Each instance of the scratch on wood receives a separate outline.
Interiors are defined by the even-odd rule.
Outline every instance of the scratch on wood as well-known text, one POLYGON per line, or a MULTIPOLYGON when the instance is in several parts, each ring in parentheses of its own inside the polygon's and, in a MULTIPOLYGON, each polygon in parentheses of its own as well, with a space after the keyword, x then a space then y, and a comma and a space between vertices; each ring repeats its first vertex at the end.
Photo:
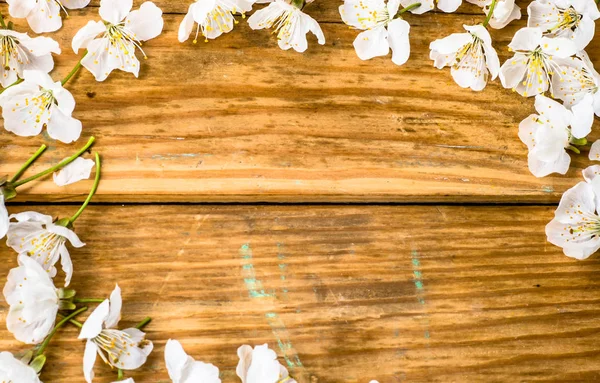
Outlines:
POLYGON ((253 253, 250 244, 246 243, 241 246, 239 252, 242 259, 242 273, 244 282, 249 294, 250 298, 257 299, 264 305, 269 307, 269 311, 265 313, 265 317, 276 339, 278 345, 289 368, 297 374, 304 369, 304 367, 297 353, 290 340, 285 324, 279 316, 274 310, 276 295, 275 291, 270 291, 266 292, 261 281, 257 279, 253 263, 253 253))
POLYGON ((280 278, 282 282, 282 295, 283 301, 287 301, 288 299, 287 277, 288 277, 287 273, 288 267, 287 263, 285 262, 286 256, 283 249, 284 245, 281 243, 277 243, 277 255, 279 262, 278 266, 280 270, 280 278))

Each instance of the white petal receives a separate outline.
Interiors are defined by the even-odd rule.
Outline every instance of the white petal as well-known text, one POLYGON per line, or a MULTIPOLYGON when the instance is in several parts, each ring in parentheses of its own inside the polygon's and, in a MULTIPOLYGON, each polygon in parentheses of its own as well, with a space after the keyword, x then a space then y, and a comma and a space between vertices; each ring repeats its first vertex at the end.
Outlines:
POLYGON ((535 108, 540 115, 540 116, 549 121, 550 124, 554 127, 565 129, 569 126, 573 118, 572 113, 559 103, 549 98, 542 95, 537 95, 535 99, 535 108))
MULTIPOLYGON (((204 383, 221 383, 221 380, 219 378, 219 369, 215 366, 211 364, 198 361, 193 361, 187 366, 186 370, 185 379, 180 382, 183 383, 195 383, 199 382, 204 383)), ((288 380, 286 383, 294 383, 288 380)))
POLYGON ((85 246, 85 243, 81 242, 77 235, 71 230, 63 226, 55 225, 51 223, 46 225, 48 231, 59 235, 69 240, 72 246, 79 248, 85 246))
POLYGON ((590 149, 589 155, 589 159, 592 160, 596 161, 600 161, 600 140, 596 140, 592 145, 590 149))
POLYGON ((544 53, 562 58, 573 56, 577 51, 577 47, 574 42, 565 38, 554 38, 542 37, 540 45, 544 53))
POLYGON ((92 383, 94 376, 93 368, 97 357, 98 349, 96 345, 89 339, 86 343, 83 360, 83 366, 84 376, 87 383, 92 383))
POLYGON ((472 36, 468 33, 454 33, 444 38, 436 40, 430 43, 429 48, 443 55, 447 55, 458 51, 464 46, 469 43, 473 40, 472 36))
POLYGON ((121 318, 122 300, 120 287, 117 284, 112 292, 110 298, 110 308, 108 316, 105 320, 105 324, 106 328, 116 328, 121 318))
POLYGON ((86 7, 90 2, 90 0, 61 0, 61 2, 66 8, 71 9, 81 9, 86 7))
POLYGON ((563 150, 555 161, 547 162, 541 161, 531 154, 532 152, 529 153, 528 159, 528 163, 529 169, 533 175, 539 178, 544 177, 552 173, 565 174, 568 170, 571 160, 569 155, 563 150))
POLYGON ((560 13, 557 8, 553 3, 536 0, 531 2, 527 8, 529 17, 528 18, 527 26, 540 28, 542 30, 547 30, 551 28, 559 22, 560 13))
POLYGON ((185 352, 182 346, 178 341, 169 339, 165 347, 165 361, 167 369, 170 379, 176 382, 180 381, 182 377, 184 367, 188 361, 189 357, 185 352))
POLYGON ((521 29, 516 32, 509 46, 513 51, 532 51, 536 49, 539 45, 542 39, 542 31, 538 28, 533 28, 527 27, 521 29))
POLYGON ((526 145, 527 145, 528 149, 532 149, 535 145, 535 136, 536 132, 540 125, 537 121, 539 116, 532 114, 522 121, 519 126, 519 130, 518 135, 521 141, 526 145))
POLYGON ((61 170, 57 174, 56 171, 53 175, 53 179, 55 183, 59 186, 64 186, 78 182, 82 180, 89 179, 93 168, 96 162, 90 159, 86 159, 79 157, 66 166, 61 170))
POLYGON ((62 244, 59 250, 60 254, 61 266, 65 275, 65 287, 69 286, 73 273, 73 264, 68 250, 64 244, 62 244))
POLYGON ((598 177, 600 174, 600 165, 593 165, 588 167, 582 171, 583 176, 586 182, 591 184, 594 180, 599 179, 598 177))
POLYGON ((408 59, 410 55, 410 43, 409 38, 410 26, 404 19, 395 19, 388 24, 388 41, 389 45, 392 50, 392 61, 397 65, 403 65, 408 59))
POLYGON ((6 0, 9 6, 8 11, 11 16, 15 18, 24 18, 35 8, 36 4, 36 0, 6 0))
POLYGON ((583 16, 579 24, 573 33, 573 40, 576 46, 577 50, 582 50, 587 47, 592 40, 594 36, 595 32, 595 22, 588 17, 583 16))
POLYGON ((508 89, 516 89, 521 83, 525 76, 527 72, 527 58, 522 54, 516 54, 514 57, 506 61, 500 68, 499 77, 503 86, 508 89))
POLYGON ((32 30, 36 33, 54 32, 62 27, 62 19, 60 15, 60 7, 56 1, 38 1, 35 7, 28 13, 27 18, 28 23, 32 30))
POLYGON ((109 314, 110 304, 108 299, 99 304, 96 308, 90 315, 87 319, 82 328, 79 335, 79 339, 91 339, 97 336, 102 331, 104 322, 109 314))
POLYGON ((49 136, 64 143, 71 143, 77 141, 81 135, 82 127, 82 122, 66 114, 58 107, 53 107, 51 110, 51 114, 47 124, 47 129, 49 136))
POLYGON ((125 20, 125 27, 134 33, 134 38, 141 41, 146 41, 157 37, 163 31, 163 25, 162 10, 159 8, 151 1, 146 1, 140 6, 139 10, 133 10, 125 20))
POLYGON ((187 41, 190 35, 194 28, 195 22, 191 13, 191 7, 196 3, 190 4, 190 9, 182 21, 179 28, 178 33, 178 40, 181 42, 187 41))
POLYGON ((280 365, 277 359, 277 355, 273 350, 269 349, 268 344, 263 344, 265 345, 256 346, 252 353, 252 362, 247 372, 246 383, 275 383, 279 380, 280 370, 280 365))
POLYGON ((124 20, 131 10, 133 4, 132 0, 101 0, 99 12, 101 17, 106 21, 112 24, 117 24, 124 20))
POLYGON ((439 0, 437 4, 437 7, 444 12, 449 13, 455 12, 462 3, 462 0, 439 0))
POLYGON ((7 233, 9 225, 9 219, 8 212, 5 206, 4 197, 0 192, 0 238, 3 238, 7 233))
POLYGON ((521 9, 519 6, 515 5, 512 9, 510 14, 505 18, 501 20, 499 20, 494 17, 490 20, 490 26, 495 29, 501 29, 503 28, 511 22, 515 20, 517 20, 521 18, 521 9))
POLYGON ((239 360, 236 368, 236 372, 237 376, 241 379, 242 383, 247 383, 247 379, 246 379, 248 371, 252 362, 252 354, 253 350, 251 346, 247 345, 243 345, 238 348, 237 353, 239 360))
POLYGON ((591 131, 594 120, 594 109, 593 104, 594 100, 592 95, 588 93, 584 97, 584 99, 572 107, 571 110, 573 114, 573 118, 571 122, 571 132, 575 138, 585 138, 591 131))
POLYGON ((52 223, 53 219, 52 216, 46 215, 39 213, 31 211, 24 212, 15 214, 13 214, 9 217, 18 221, 19 222, 31 221, 36 222, 43 224, 47 224, 52 223))
MULTIPOLYGON (((128 348, 128 353, 122 355, 116 363, 113 364, 117 367, 126 370, 134 370, 142 366, 146 361, 148 356, 153 349, 153 343, 147 340, 144 340, 143 344, 128 348)), ((132 328, 123 330, 123 331, 131 336, 135 339, 139 333, 144 334, 140 330, 132 328)))
POLYGON ((381 26, 376 28, 364 31, 359 34, 354 41, 353 45, 358 57, 362 60, 368 60, 374 57, 387 55, 389 52, 388 33, 385 28, 386 27, 381 26))
POLYGON ((106 30, 105 24, 101 21, 90 21, 77 32, 72 41, 72 48, 76 54, 80 50, 78 49, 87 48, 91 41, 93 41, 99 34, 103 34, 106 30))

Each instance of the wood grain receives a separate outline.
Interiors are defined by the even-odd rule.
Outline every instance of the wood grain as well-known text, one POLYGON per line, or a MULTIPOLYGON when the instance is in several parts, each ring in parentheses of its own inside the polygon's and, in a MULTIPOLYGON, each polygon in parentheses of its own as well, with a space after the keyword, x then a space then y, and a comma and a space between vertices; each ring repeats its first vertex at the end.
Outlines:
MULTIPOLYGON (((428 42, 463 29, 461 25, 482 22, 482 17, 473 6, 465 6, 465 14, 442 14, 410 15, 412 52, 410 62, 398 68, 387 57, 365 62, 358 60, 351 44, 357 32, 340 23, 336 15, 337 2, 321 1, 308 8, 322 24, 328 43, 320 47, 313 38, 305 55, 281 51, 269 31, 253 31, 242 21, 233 32, 207 44, 177 43, 176 33, 182 14, 165 14, 165 34, 144 45, 150 60, 144 61, 140 80, 129 74, 115 73, 104 83, 98 83, 84 70, 68 84, 78 103, 75 116, 83 121, 84 131, 80 144, 93 134, 98 140, 97 148, 105 160, 103 183, 98 196, 98 201, 206 201, 227 202, 263 201, 282 202, 381 201, 556 202, 563 191, 581 179, 580 170, 590 164, 585 153, 575 157, 568 175, 536 179, 527 170, 526 149, 517 136, 518 123, 533 111, 532 100, 525 100, 493 83, 480 93, 461 89, 453 83, 448 70, 434 70, 428 57, 428 42)), ((41 136, 34 139, 20 138, 1 130, 0 148, 3 173, 12 173, 43 141, 51 148, 31 172, 37 171, 64 158, 76 145, 65 146, 41 136)), ((98 17, 96 7, 72 12, 63 29, 55 35, 63 50, 53 74, 57 80, 67 74, 78 59, 69 48, 72 35, 90 19, 98 17)), ((19 201, 53 201, 82 200, 90 185, 84 182, 61 190, 48 181, 24 189, 19 201)), ((508 57, 506 46, 524 20, 492 34, 502 60, 508 57)), ((184 12, 186 3, 166 0, 158 3, 170 12, 184 12)), ((600 45, 596 39, 588 49, 594 61, 600 60, 600 45)))
MULTIPOLYGON (((243 343, 260 344, 266 342, 277 351, 283 364, 286 356, 300 382, 367 382, 375 377, 382 383, 405 381, 590 381, 600 378, 597 360, 600 353, 600 323, 597 305, 600 301, 600 263, 596 257, 581 263, 564 257, 560 250, 546 243, 543 230, 553 211, 544 207, 455 207, 433 206, 393 207, 272 207, 172 205, 168 206, 93 206, 82 217, 75 230, 88 246, 72 252, 76 272, 72 285, 82 297, 105 297, 118 281, 124 295, 123 326, 132 325, 148 314, 155 319, 146 330, 157 347, 145 367, 131 375, 139 382, 168 382, 162 354, 166 339, 179 338, 192 356, 220 366, 223 382, 235 382, 236 348, 243 343)), ((82 381, 81 362, 83 347, 72 327, 61 332, 49 351, 49 363, 41 378, 47 382, 82 381)), ((0 279, 3 284, 9 269, 16 264, 15 254, 3 246, 0 279)), ((2 325, 0 329, 0 350, 23 350, 2 325)), ((60 217, 74 212, 76 206, 44 206, 38 210, 60 217)), ((112 381, 116 376, 105 366, 96 368, 99 383, 112 381)), ((2 322, 7 310, 4 304, 0 308, 2 322)))

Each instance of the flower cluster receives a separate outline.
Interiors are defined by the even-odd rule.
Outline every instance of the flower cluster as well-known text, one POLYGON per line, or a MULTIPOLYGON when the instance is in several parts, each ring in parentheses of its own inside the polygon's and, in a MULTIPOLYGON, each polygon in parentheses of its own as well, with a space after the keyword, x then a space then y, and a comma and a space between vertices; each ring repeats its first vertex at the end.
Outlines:
MULTIPOLYGON (((159 36, 163 29, 162 11, 150 0, 142 4, 139 9, 132 11, 132 0, 101 0, 99 9, 100 21, 89 21, 72 39, 72 49, 76 53, 85 48, 85 53, 69 74, 60 81, 54 81, 49 73, 55 68, 52 54, 61 54, 61 49, 56 41, 49 37, 42 36, 31 38, 27 34, 14 31, 12 23, 7 24, 0 14, 0 56, 4 65, 0 69, 0 105, 5 129, 17 135, 26 137, 37 136, 45 127, 50 137, 65 143, 72 143, 80 138, 82 131, 82 122, 74 117, 75 99, 65 87, 66 83, 83 67, 90 71, 97 81, 105 81, 112 71, 117 70, 131 73, 138 78, 140 63, 135 53, 139 50, 146 59, 141 43, 159 36)), ((33 31, 37 33, 57 31, 62 25, 61 10, 82 8, 88 5, 89 0, 9 0, 9 14, 15 18, 26 18, 33 31)))

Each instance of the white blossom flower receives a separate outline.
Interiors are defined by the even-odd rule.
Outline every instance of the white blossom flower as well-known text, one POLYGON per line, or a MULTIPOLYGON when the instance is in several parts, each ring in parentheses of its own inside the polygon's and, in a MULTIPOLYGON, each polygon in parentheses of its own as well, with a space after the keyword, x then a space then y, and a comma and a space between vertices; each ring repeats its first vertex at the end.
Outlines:
POLYGON ((4 351, 5 352, 0 352, 0 382, 29 383, 41 383, 37 373, 33 368, 14 357, 12 353, 4 351))
POLYGON ((456 83, 463 88, 470 88, 476 91, 481 91, 486 85, 491 74, 491 80, 495 79, 498 75, 500 65, 498 57, 496 52, 492 45, 491 38, 486 28, 481 25, 470 26, 464 25, 468 33, 456 33, 441 39, 432 42, 430 45, 431 52, 430 57, 434 62, 434 66, 439 69, 447 66, 451 66, 451 74, 456 83))
POLYGON ((290 378, 287 369, 277 361, 277 355, 273 350, 269 349, 268 344, 255 346, 254 349, 248 345, 244 345, 238 348, 237 353, 240 360, 236 368, 236 373, 243 383, 275 383, 287 378, 286 383, 296 383, 296 381, 290 378))
POLYGON ((135 54, 137 48, 147 57, 141 46, 142 42, 155 38, 163 31, 162 11, 153 3, 149 1, 144 2, 138 10, 131 11, 132 5, 132 0, 101 0, 99 12, 104 21, 90 21, 75 34, 72 43, 72 47, 76 54, 80 49, 85 48, 88 52, 82 60, 82 65, 94 75, 97 81, 104 81, 113 70, 117 69, 131 73, 138 77, 140 64, 135 54))
POLYGON ((97 307, 88 318, 82 328, 78 339, 87 339, 83 361, 83 367, 85 379, 88 383, 92 382, 94 375, 93 368, 98 354, 105 363, 113 367, 125 370, 134 370, 143 365, 153 348, 153 343, 145 339, 145 333, 135 328, 131 328, 117 331, 116 327, 120 321, 122 301, 120 289, 117 285, 111 296, 97 307))
POLYGON ((402 65, 408 60, 410 53, 410 46, 409 37, 410 25, 404 20, 396 17, 400 4, 399 0, 388 0, 386 4, 383 0, 347 0, 338 8, 344 23, 363 31, 356 38, 353 44, 359 59, 366 60, 379 56, 387 56, 391 47, 392 51, 392 61, 398 65, 402 65))
POLYGON ((41 214, 34 212, 25 212, 12 215, 9 218, 18 220, 15 222, 10 222, 7 237, 7 245, 11 247, 20 254, 25 254, 29 256, 43 267, 52 278, 56 276, 57 272, 55 265, 60 259, 62 268, 65 274, 65 286, 69 286, 73 271, 73 266, 70 255, 66 246, 67 239, 74 247, 79 248, 85 245, 72 230, 64 226, 54 224, 51 216, 41 214))
POLYGON ((568 58, 576 53, 576 45, 571 41, 564 38, 553 38, 543 37, 541 29, 528 27, 518 30, 509 45, 510 50, 515 51, 515 55, 501 66, 499 76, 503 86, 511 89, 526 97, 533 96, 544 93, 549 89, 554 94, 551 77, 564 71, 560 63, 556 58, 568 58))
POLYGON ((78 182, 85 179, 89 179, 91 172, 95 165, 95 161, 90 159, 86 159, 79 157, 70 163, 59 171, 53 174, 53 179, 56 185, 60 186, 64 186, 78 182))
POLYGON ((75 142, 80 136, 82 129, 82 123, 71 116, 75 106, 75 101, 71 93, 62 87, 61 82, 53 82, 48 74, 38 71, 24 70, 23 75, 24 82, 6 89, 0 96, 0 106, 3 110, 4 125, 5 129, 20 136, 37 136, 46 125, 49 136, 65 143, 75 142))
POLYGON ((400 0, 400 2, 403 7, 407 7, 411 5, 416 3, 420 3, 420 6, 410 10, 411 13, 416 14, 422 14, 432 10, 436 7, 444 12, 449 13, 455 12, 462 3, 462 0, 421 0, 423 1, 415 0, 400 0))
POLYGON ((173 383, 221 383, 219 376, 219 369, 214 365, 195 360, 190 356, 186 354, 181 344, 175 340, 169 340, 166 345, 165 352, 165 361, 169 375, 173 383))
POLYGON ((3 292, 6 301, 10 306, 6 321, 8 330, 20 341, 29 344, 36 344, 41 343, 53 328, 60 303, 58 292, 47 272, 36 262, 24 254, 18 256, 19 266, 10 270, 3 292))
MULTIPOLYGON (((513 21, 521 18, 521 8, 515 4, 515 0, 498 0, 494 8, 492 16, 490 19, 489 24, 493 29, 501 29, 513 21)), ((493 0, 467 0, 468 2, 480 6, 485 14, 488 16, 493 0)))
POLYGON ((560 37, 571 39, 575 44, 578 50, 584 49, 590 42, 594 36, 595 30, 595 22, 600 16, 597 4, 594 0, 535 0, 530 3, 528 7, 528 27, 539 27, 548 37, 560 37))
POLYGON ((312 32, 317 38, 320 45, 325 44, 325 38, 320 26, 313 18, 306 14, 299 8, 283 0, 275 0, 266 7, 255 12, 248 20, 250 27, 255 30, 275 27, 274 33, 277 33, 278 44, 281 49, 286 50, 292 48, 296 51, 301 53, 307 50, 308 44, 306 36, 308 32, 312 32))
POLYGON ((245 17, 245 12, 251 11, 254 2, 251 0, 197 0, 190 5, 187 13, 179 27, 178 38, 180 42, 187 41, 194 28, 197 24, 194 42, 195 44, 200 33, 205 37, 206 42, 210 39, 214 39, 225 33, 230 32, 238 21, 234 19, 233 14, 240 13, 245 17))
POLYGON ((585 137, 590 131, 577 129, 572 125, 574 118, 572 113, 561 104, 542 95, 537 95, 535 101, 535 107, 539 115, 533 114, 521 122, 519 129, 519 138, 529 148, 528 161, 529 169, 533 175, 540 178, 552 173, 566 174, 571 160, 565 149, 570 148, 572 138, 580 139, 585 137))
POLYGON ((0 239, 4 237, 7 234, 9 226, 9 217, 8 212, 5 206, 4 197, 0 190, 0 239))
POLYGON ((2 61, 0 68, 0 84, 5 88, 14 83, 18 78, 22 78, 24 70, 38 70, 47 73, 51 71, 54 67, 54 61, 51 53, 60 54, 61 52, 60 47, 56 41, 50 38, 41 36, 32 38, 25 34, 6 29, 0 29, 0 58, 2 61))
POLYGON ((6 0, 9 5, 9 13, 12 17, 19 18, 26 18, 31 29, 37 33, 53 32, 61 28, 62 24, 62 19, 60 13, 61 10, 68 15, 66 9, 80 9, 85 7, 89 4, 90 0, 6 0))
POLYGON ((581 182, 565 192, 562 197, 553 219, 546 227, 546 234, 549 242, 562 248, 565 255, 580 260, 586 259, 600 248, 600 206, 600 177, 596 176, 600 173, 600 166, 593 166, 583 171, 586 182, 581 182))
POLYGON ((563 60, 563 71, 558 75, 553 77, 553 84, 554 96, 562 100, 567 107, 571 109, 578 118, 579 123, 586 126, 592 126, 595 114, 600 117, 600 74, 594 69, 593 65, 585 51, 581 51, 577 53, 577 57, 563 60))

